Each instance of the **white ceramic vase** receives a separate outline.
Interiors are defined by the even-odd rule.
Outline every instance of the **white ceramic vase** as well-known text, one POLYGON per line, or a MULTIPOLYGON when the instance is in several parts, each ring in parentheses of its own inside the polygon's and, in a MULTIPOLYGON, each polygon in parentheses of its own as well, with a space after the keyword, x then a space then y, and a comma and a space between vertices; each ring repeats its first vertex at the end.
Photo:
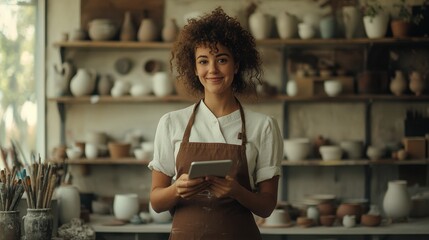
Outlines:
POLYGON ((388 187, 383 200, 383 208, 386 216, 394 220, 402 219, 407 218, 409 214, 411 209, 411 199, 407 189, 407 181, 403 180, 394 180, 388 182, 388 187))
POLYGON ((156 96, 161 97, 170 95, 173 93, 174 87, 169 75, 165 72, 156 72, 153 76, 152 80, 153 82, 153 91, 156 96))
POLYGON ((129 220, 135 215, 139 212, 139 204, 138 195, 136 194, 116 194, 114 198, 113 210, 115 218, 128 221, 129 220))
POLYGON ((292 97, 297 95, 298 93, 298 89, 297 82, 294 80, 288 80, 287 84, 286 85, 286 92, 288 96, 292 96, 292 97))
POLYGON ((80 200, 80 195, 78 190, 76 186, 70 185, 63 185, 59 186, 56 193, 57 199, 59 203, 59 219, 61 223, 62 224, 69 223, 71 219, 80 217, 80 211, 81 207, 80 200))
POLYGON ((249 28, 252 35, 256 40, 260 40, 269 38, 271 33, 272 27, 271 19, 269 15, 261 12, 262 11, 255 11, 254 13, 249 16, 249 28))
POLYGON ((384 12, 382 12, 373 17, 369 16, 364 16, 364 27, 368 38, 382 38, 386 36, 388 26, 389 18, 388 14, 384 12))
POLYGON ((276 21, 277 30, 279 35, 281 39, 287 39, 296 37, 297 33, 297 20, 295 16, 287 12, 282 12, 277 16, 276 21))
POLYGON ((91 69, 87 69, 79 68, 75 76, 71 79, 70 86, 70 90, 73 95, 77 97, 89 95, 94 91, 96 83, 96 71, 91 69))

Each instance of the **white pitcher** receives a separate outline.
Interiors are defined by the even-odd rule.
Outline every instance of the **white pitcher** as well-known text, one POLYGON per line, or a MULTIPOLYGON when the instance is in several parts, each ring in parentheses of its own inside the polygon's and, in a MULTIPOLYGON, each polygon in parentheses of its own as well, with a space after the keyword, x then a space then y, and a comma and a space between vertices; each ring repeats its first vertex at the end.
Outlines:
POLYGON ((77 97, 82 96, 90 95, 94 90, 96 85, 96 77, 97 75, 95 70, 93 69, 89 69, 79 68, 76 74, 72 79, 70 85, 70 89, 72 94, 77 97))
POLYGON ((385 213, 387 217, 391 218, 392 220, 405 219, 409 215, 411 208, 411 199, 407 189, 407 181, 403 180, 388 181, 388 187, 383 200, 383 208, 385 213))

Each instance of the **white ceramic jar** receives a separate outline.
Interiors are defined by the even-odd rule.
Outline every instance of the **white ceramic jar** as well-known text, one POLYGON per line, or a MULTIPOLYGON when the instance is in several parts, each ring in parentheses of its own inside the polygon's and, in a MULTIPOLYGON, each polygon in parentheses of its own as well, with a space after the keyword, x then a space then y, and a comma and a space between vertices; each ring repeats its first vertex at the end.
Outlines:
POLYGON ((81 210, 80 201, 80 195, 78 190, 76 186, 70 185, 62 185, 57 188, 56 194, 59 205, 59 219, 61 224, 69 223, 71 219, 80 217, 80 208, 81 210))
POLYGON ((114 215, 117 219, 122 220, 128 221, 129 220, 135 215, 139 212, 139 204, 138 195, 136 194, 116 194, 114 198, 113 210, 114 214, 114 215))
POLYGON ((153 82, 153 91, 156 96, 161 97, 167 96, 172 94, 174 89, 173 83, 171 80, 169 75, 165 72, 156 72, 153 76, 152 80, 153 82))
POLYGON ((411 199, 407 189, 407 181, 403 180, 395 180, 393 181, 389 181, 387 190, 383 200, 383 208, 385 213, 387 217, 391 218, 392 220, 403 219, 407 218, 410 212, 411 208, 411 199))

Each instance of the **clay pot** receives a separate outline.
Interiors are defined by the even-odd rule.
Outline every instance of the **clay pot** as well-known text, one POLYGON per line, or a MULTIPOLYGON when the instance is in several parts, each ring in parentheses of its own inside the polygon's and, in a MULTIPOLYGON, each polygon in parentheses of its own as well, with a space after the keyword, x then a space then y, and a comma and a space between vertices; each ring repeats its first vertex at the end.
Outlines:
POLYGON ((158 37, 158 29, 155 23, 152 19, 148 18, 147 18, 142 19, 142 20, 139 28, 137 37, 139 41, 143 42, 150 41, 155 41, 158 37))
POLYGON ((335 223, 336 217, 335 215, 321 215, 319 221, 320 219, 320 224, 323 226, 327 226, 327 227, 331 226, 335 223))
POLYGON ((27 214, 23 217, 25 236, 25 240, 30 240, 51 239, 52 235, 53 227, 53 215, 50 208, 43 209, 27 209, 27 214))
POLYGON ((109 153, 112 159, 113 158, 119 158, 128 157, 130 154, 131 144, 127 143, 120 143, 110 142, 108 145, 109 153))
POLYGON ((0 211, 0 230, 1 234, 0 238, 1 240, 14 239, 21 239, 21 231, 20 220, 19 211, 0 211))
POLYGON ((139 202, 138 195, 136 194, 116 194, 114 198, 113 209, 114 215, 117 219, 126 221, 130 220, 133 216, 139 212, 139 202))
POLYGON ((343 217, 347 215, 352 215, 356 216, 356 219, 360 219, 360 217, 362 214, 362 208, 361 204, 355 203, 342 203, 338 208, 336 214, 337 218, 341 220, 342 222, 343 217))
POLYGON ((306 217, 298 217, 296 222, 298 226, 305 227, 310 227, 314 225, 314 220, 310 218, 306 217))
POLYGON ((319 209, 320 216, 333 215, 335 214, 336 210, 334 204, 331 202, 322 202, 317 205, 318 211, 319 209))
POLYGON ((71 185, 61 185, 63 186, 58 187, 56 194, 57 198, 59 202, 59 213, 60 223, 63 224, 69 223, 73 218, 79 218, 80 216, 80 212, 81 208, 80 203, 80 197, 78 189, 75 186, 71 185))
POLYGON ((409 22, 407 22, 400 20, 393 20, 391 21, 391 25, 392 33, 393 37, 398 38, 404 38, 409 36, 409 33, 411 25, 409 22))
POLYGON ((297 20, 295 16, 287 12, 282 12, 277 16, 276 20, 276 24, 278 33, 280 38, 283 39, 287 39, 296 37, 297 33, 297 20))
POLYGON ((382 38, 386 35, 388 26, 389 15, 385 12, 381 12, 376 15, 372 17, 370 16, 364 16, 363 20, 364 22, 364 27, 368 38, 382 38))
POLYGON ((71 79, 70 88, 72 94, 77 97, 82 96, 89 95, 94 91, 96 83, 96 79, 97 75, 95 70, 91 69, 87 69, 79 68, 75 76, 71 79))
POLYGON ((380 215, 375 215, 365 214, 361 216, 361 224, 365 226, 375 227, 380 225, 382 219, 380 215))

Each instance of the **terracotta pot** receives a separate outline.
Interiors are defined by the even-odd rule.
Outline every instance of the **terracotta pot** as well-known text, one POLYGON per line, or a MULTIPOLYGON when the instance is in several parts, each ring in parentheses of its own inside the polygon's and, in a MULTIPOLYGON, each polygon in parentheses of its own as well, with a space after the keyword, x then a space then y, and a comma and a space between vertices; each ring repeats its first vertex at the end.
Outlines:
POLYGON ((334 215, 321 215, 319 221, 320 219, 320 224, 323 226, 332 226, 334 223, 336 219, 336 216, 334 215))
POLYGON ((402 20, 392 20, 391 22, 391 26, 393 37, 400 38, 404 38, 409 36, 410 28, 411 28, 411 24, 402 20))
POLYGON ((382 219, 380 215, 375 215, 365 214, 361 216, 361 224, 365 226, 375 227, 380 225, 382 219))
POLYGON ((116 143, 110 142, 108 145, 109 153, 112 159, 113 158, 117 158, 128 157, 130 154, 131 144, 127 143, 116 143))
POLYGON ((317 205, 320 215, 320 216, 329 215, 334 215, 336 210, 334 204, 331 202, 321 202, 323 203, 319 203, 318 206, 317 205))
POLYGON ((360 218, 362 214, 362 208, 361 204, 355 203, 342 203, 338 208, 336 214, 338 219, 342 220, 345 215, 352 215, 356 216, 356 219, 360 220, 360 218))

